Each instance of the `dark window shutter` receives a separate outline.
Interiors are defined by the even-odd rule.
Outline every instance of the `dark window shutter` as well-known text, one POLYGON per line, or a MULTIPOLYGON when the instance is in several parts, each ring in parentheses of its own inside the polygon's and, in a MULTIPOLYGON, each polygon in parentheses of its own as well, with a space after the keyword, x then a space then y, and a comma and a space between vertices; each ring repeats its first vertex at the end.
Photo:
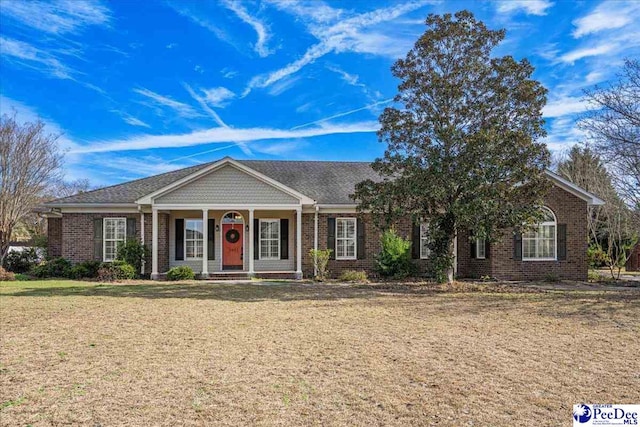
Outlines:
POLYGON ((490 242, 487 238, 485 241, 485 257, 487 260, 490 256, 490 242))
POLYGON ((208 240, 207 247, 207 253, 208 251, 207 258, 209 260, 215 260, 215 219, 208 219, 207 242, 208 240))
POLYGON ((513 259, 516 260, 521 261, 522 259, 522 235, 519 231, 514 234, 513 241, 514 246, 513 249, 513 259))
POLYGON ((288 246, 289 240, 289 219, 280 219, 280 259, 285 260, 289 258, 289 250, 288 246))
POLYGON ((254 243, 253 241, 254 247, 254 260, 258 260, 259 258, 260 244, 259 246, 260 228, 260 224, 259 219, 254 219, 254 225, 253 223, 254 231, 254 243))
POLYGON ((557 251, 557 260, 567 260, 567 249, 566 228, 566 224, 557 224, 557 242, 558 246, 557 251))
POLYGON ((356 223, 357 225, 357 259, 366 259, 365 238, 365 222, 361 219, 357 219, 356 223))
POLYGON ((470 242, 470 257, 471 259, 475 259, 476 257, 476 246, 477 242, 475 238, 473 238, 470 242))
POLYGON ((420 224, 418 224, 414 223, 412 229, 412 258, 415 259, 419 259, 420 257, 420 224))
POLYGON ((99 261, 103 260, 103 218, 94 218, 94 259, 99 261))
POLYGON ((134 218, 127 218, 126 221, 126 240, 135 240, 136 238, 136 219, 134 218))
POLYGON ((335 238, 336 228, 336 218, 327 218, 327 249, 331 249, 330 259, 335 259, 336 255, 336 242, 335 238))
POLYGON ((184 219, 175 219, 175 260, 184 260, 184 219))

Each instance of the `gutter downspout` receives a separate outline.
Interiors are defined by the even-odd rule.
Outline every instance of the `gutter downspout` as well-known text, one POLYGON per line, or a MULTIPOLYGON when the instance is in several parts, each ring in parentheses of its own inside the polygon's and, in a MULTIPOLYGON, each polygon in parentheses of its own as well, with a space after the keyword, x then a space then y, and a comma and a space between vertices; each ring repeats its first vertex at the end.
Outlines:
MULTIPOLYGON (((317 203, 316 203, 315 207, 314 222, 314 250, 318 251, 318 219, 319 207, 317 203)), ((318 255, 314 256, 314 277, 318 276, 317 263, 317 256, 318 255)))

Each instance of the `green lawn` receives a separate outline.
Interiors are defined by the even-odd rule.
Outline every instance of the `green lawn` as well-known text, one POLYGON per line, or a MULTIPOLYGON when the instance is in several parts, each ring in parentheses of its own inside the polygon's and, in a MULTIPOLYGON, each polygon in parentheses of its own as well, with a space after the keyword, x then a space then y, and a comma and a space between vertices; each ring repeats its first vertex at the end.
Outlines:
POLYGON ((638 403, 640 399, 640 292, 637 288, 605 291, 566 290, 554 291, 497 284, 464 284, 451 287, 430 285, 356 285, 283 283, 213 284, 200 282, 103 284, 55 280, 0 283, 0 425, 368 425, 570 425, 573 403, 638 403))

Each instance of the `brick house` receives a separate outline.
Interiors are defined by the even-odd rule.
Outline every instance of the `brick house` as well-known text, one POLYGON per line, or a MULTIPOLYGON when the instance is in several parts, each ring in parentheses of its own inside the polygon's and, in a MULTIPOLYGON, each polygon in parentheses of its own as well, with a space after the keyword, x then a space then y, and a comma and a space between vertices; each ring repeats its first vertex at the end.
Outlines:
POLYGON ((634 248, 632 249, 631 254, 629 258, 626 263, 625 267, 627 271, 640 271, 640 243, 636 244, 634 248))
MULTIPOLYGON (((254 161, 236 160, 227 157, 221 160, 75 195, 47 203, 50 256, 62 256, 75 263, 93 259, 107 262, 113 260, 118 242, 134 238, 149 246, 152 254, 143 267, 143 273, 150 273, 152 278, 161 278, 173 266, 189 265, 201 277, 249 276, 270 277, 311 277, 314 273, 309 251, 313 248, 334 250, 328 267, 334 276, 347 269, 365 270, 375 276, 375 256, 380 250, 380 234, 368 214, 356 214, 356 206, 350 196, 359 181, 379 178, 367 162, 254 161)), ((554 185, 545 204, 546 217, 536 230, 521 235, 507 230, 500 241, 492 243, 470 239, 467 232, 460 230, 456 239, 456 272, 459 277, 487 276, 513 280, 540 279, 550 275, 562 279, 584 280, 587 276, 587 205, 603 204, 601 200, 549 171, 548 176, 554 185)), ((406 219, 396 224, 396 230, 413 241, 413 257, 421 272, 428 272, 428 238, 425 227, 406 219)))

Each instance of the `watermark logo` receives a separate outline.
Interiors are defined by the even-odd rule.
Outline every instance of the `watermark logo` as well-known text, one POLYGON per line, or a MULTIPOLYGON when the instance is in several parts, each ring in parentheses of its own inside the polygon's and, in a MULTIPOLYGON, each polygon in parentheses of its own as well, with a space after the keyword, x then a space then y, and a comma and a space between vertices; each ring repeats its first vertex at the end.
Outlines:
POLYGON ((574 404, 572 414, 574 427, 609 426, 640 426, 640 405, 624 405, 602 404, 574 404))
POLYGON ((586 423, 591 420, 592 414, 592 410, 588 405, 582 404, 577 404, 579 405, 574 405, 573 410, 573 416, 574 420, 581 424, 586 423))

